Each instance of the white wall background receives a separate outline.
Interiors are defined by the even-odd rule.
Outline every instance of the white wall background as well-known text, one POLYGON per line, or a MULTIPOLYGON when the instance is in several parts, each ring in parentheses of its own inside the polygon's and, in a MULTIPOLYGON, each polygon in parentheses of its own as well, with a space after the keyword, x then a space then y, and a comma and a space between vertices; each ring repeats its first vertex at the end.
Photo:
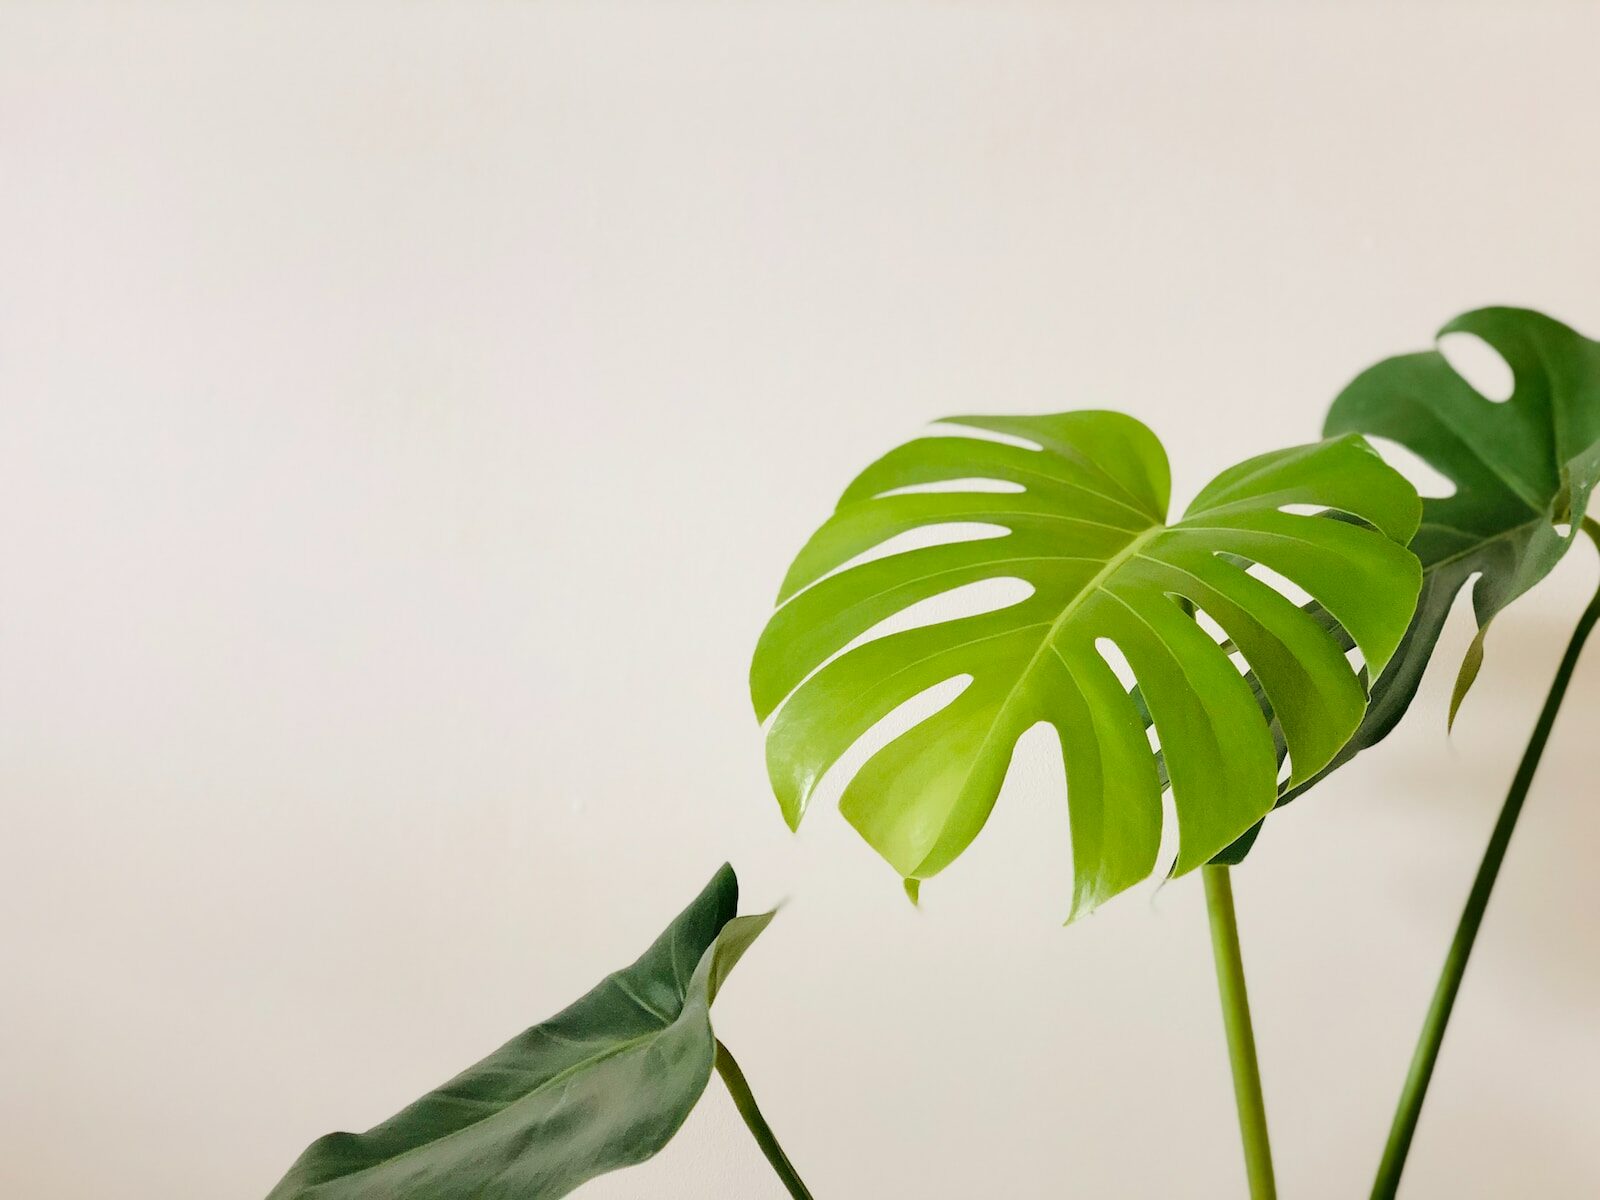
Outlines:
MULTIPOLYGON (((259 1198, 312 1136, 369 1125, 632 958, 725 857, 739 866, 751 906, 792 900, 724 994, 717 1019, 819 1198, 1240 1197, 1242 1180, 1198 881, 1185 880, 1065 931, 1065 823, 1054 780, 1022 763, 988 831, 915 910, 826 801, 791 838, 767 793, 743 671, 785 563, 857 467, 943 413, 1121 406, 1151 423, 1172 447, 1179 503, 1227 461, 1316 435, 1323 405, 1354 371, 1480 302, 1526 302, 1600 331, 1600 175, 1595 160, 1600 16, 1593 8, 888 4, 2 6, 0 31, 0 1193, 30 1200, 259 1198)), ((1306 1200, 1364 1195, 1418 1020, 1479 850, 1595 565, 1581 552, 1497 627, 1483 681, 1447 741, 1442 669, 1394 739, 1274 821, 1237 883, 1284 1196, 1306 1200)), ((1592 751, 1600 652, 1590 652, 1490 912, 1415 1151, 1406 1198, 1600 1195, 1600 944, 1592 751)), ((593 1199, 780 1196, 719 1086, 660 1158, 585 1191, 593 1199)), ((1443 654, 1466 644, 1461 611, 1443 654)))

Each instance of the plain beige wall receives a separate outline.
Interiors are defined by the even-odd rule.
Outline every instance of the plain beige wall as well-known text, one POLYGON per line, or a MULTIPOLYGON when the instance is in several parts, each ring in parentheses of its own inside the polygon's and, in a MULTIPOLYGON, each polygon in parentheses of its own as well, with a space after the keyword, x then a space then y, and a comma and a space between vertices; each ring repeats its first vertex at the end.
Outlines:
MULTIPOLYGON (((1024 754, 990 828, 915 910, 825 797, 793 838, 768 795, 744 667, 786 561, 857 467, 942 413, 1122 406, 1168 439, 1180 502, 1235 457, 1315 437, 1323 406, 1352 372, 1480 302, 1527 302, 1600 332, 1600 175, 1595 164, 1600 16, 1593 8, 816 4, 0 6, 0 1193, 24 1200, 259 1198, 312 1136, 371 1124, 632 958, 725 857, 741 870, 751 906, 791 900, 718 1004, 718 1022, 819 1198, 1240 1197, 1242 1179, 1198 881, 1131 896, 1068 931, 1064 809, 1046 758, 1024 754)), ((1498 800, 1595 567, 1585 551, 1501 620, 1479 688, 1447 741, 1439 670, 1399 735, 1274 821, 1237 883, 1283 1193, 1294 1200, 1364 1196, 1418 1020, 1498 800)), ((1600 652, 1592 652, 1569 701, 1488 920, 1416 1146, 1406 1199, 1600 1195, 1600 945, 1593 746, 1600 652)), ((651 1165, 593 1184, 588 1198, 779 1197, 717 1084, 677 1141, 651 1165)), ((1468 630, 1458 610, 1441 653, 1458 657, 1468 630)))

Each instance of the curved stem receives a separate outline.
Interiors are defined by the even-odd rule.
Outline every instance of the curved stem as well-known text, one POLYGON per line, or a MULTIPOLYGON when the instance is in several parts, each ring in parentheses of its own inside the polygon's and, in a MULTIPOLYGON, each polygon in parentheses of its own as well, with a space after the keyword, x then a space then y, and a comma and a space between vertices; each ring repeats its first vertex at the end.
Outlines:
POLYGON ((1275 1200, 1276 1191, 1265 1109, 1236 922, 1229 866, 1212 863, 1202 868, 1219 987, 1251 1200, 1275 1200))
POLYGON ((715 1066, 729 1090, 740 1113, 766 1158, 794 1200, 812 1200, 812 1196, 790 1162, 759 1108, 751 1091, 747 1080, 737 1062, 719 1038, 715 1050, 715 1066))
MULTIPOLYGON (((1484 914, 1518 819, 1585 641, 1600 618, 1600 590, 1580 618, 1559 666, 1488 843, 1439 978, 1401 1094, 1372 1193, 1373 1200, 1394 1200, 1447 1026, 1484 914)), ((1600 543, 1600 529, 1586 521, 1585 530, 1600 543)))

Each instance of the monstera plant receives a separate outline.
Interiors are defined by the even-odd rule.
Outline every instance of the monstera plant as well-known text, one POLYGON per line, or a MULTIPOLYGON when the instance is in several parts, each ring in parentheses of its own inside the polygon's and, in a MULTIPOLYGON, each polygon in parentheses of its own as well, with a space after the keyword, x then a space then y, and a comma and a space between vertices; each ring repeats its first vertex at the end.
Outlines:
MULTIPOLYGON (((1514 387, 1503 401, 1479 393, 1437 349, 1387 360, 1361 374, 1332 404, 1320 442, 1256 456, 1220 473, 1172 520, 1167 457, 1153 433, 1133 418, 1109 411, 954 418, 869 465, 795 559, 755 653, 749 679, 779 808, 794 828, 824 779, 875 729, 891 736, 843 781, 840 811, 902 879, 911 897, 966 849, 987 822, 1022 734, 1047 725, 1060 743, 1071 870, 1064 907, 1071 922, 1156 872, 1202 872, 1249 1186, 1256 1200, 1276 1193, 1230 879, 1267 815, 1388 734, 1410 706, 1456 596, 1470 586, 1479 631, 1458 671, 1451 720, 1479 670, 1494 618, 1550 572, 1582 532, 1600 542, 1586 505, 1600 477, 1600 344, 1528 310, 1486 309, 1458 318, 1441 332, 1482 338, 1510 367, 1514 387), (1385 441, 1403 444, 1448 479, 1451 495, 1425 498, 1379 452, 1385 441), (1173 861, 1162 864, 1163 791, 1171 790, 1173 861)), ((649 1158, 671 1139, 717 1071, 771 1167, 792 1198, 810 1195, 764 1118, 737 1063, 713 1032, 708 1009, 730 970, 772 916, 738 917, 735 875, 726 866, 644 955, 575 1003, 365 1134, 329 1134, 304 1152, 267 1200, 555 1200, 599 1174, 649 1158)), ((1393 1198, 1476 933, 1580 651, 1600 616, 1600 593, 1580 616, 1474 881, 1405 1085, 1372 1195, 1393 1198)))
MULTIPOLYGON (((785 818, 796 825, 820 779, 861 736, 906 702, 944 681, 961 680, 960 694, 872 755, 844 787, 840 811, 913 888, 954 861, 987 822, 1020 735, 1042 722, 1056 731, 1064 762, 1073 871, 1072 918, 1151 875, 1161 843, 1161 786, 1171 786, 1179 841, 1173 876, 1207 864, 1264 818, 1279 798, 1275 723, 1288 756, 1290 785, 1306 781, 1328 765, 1362 721, 1365 687, 1328 626, 1249 571, 1256 564, 1304 590, 1350 636, 1374 674, 1394 655, 1415 609, 1421 569, 1406 547, 1421 515, 1416 490, 1357 436, 1255 456, 1221 473, 1195 497, 1180 520, 1168 523, 1169 465, 1158 439, 1135 419, 1115 412, 1083 411, 1040 417, 960 417, 945 423, 1005 437, 925 437, 899 447, 863 471, 796 559, 754 656, 750 683, 758 717, 771 717, 767 766, 785 818), (861 639, 908 606, 973 582, 1020 578, 1029 594, 998 609, 861 639), (926 527, 978 524, 1000 535, 944 543, 854 562, 897 536, 926 527), (1107 659, 1113 645, 1138 681, 1135 697, 1107 659), (1195 620, 1204 611, 1229 639, 1221 645, 1195 620)), ((1272 1167, 1226 863, 1207 867, 1208 896, 1249 1175, 1256 1196, 1272 1194, 1272 1167)))
MULTIPOLYGON (((1483 339, 1508 365, 1514 383, 1509 397, 1493 401, 1467 382, 1437 349, 1391 358, 1364 372, 1335 399, 1325 425, 1327 434, 1360 433, 1398 441, 1444 475, 1455 490, 1449 495, 1424 499, 1422 521, 1412 547, 1422 562, 1424 581, 1416 617, 1389 669, 1377 679, 1367 719, 1340 756, 1342 760, 1382 739, 1410 705, 1455 596, 1472 580, 1472 606, 1479 629, 1458 672, 1450 707, 1451 720, 1479 671, 1491 623, 1501 611, 1549 574, 1582 530, 1600 545, 1600 528, 1585 512, 1600 475, 1600 345, 1547 316, 1523 309, 1491 308, 1467 313, 1444 326, 1439 335, 1466 334, 1483 339)), ((1599 592, 1577 621, 1489 841, 1453 940, 1407 1077, 1373 1194, 1377 1198, 1395 1195, 1457 992, 1501 864, 1584 643, 1600 616, 1599 592)))

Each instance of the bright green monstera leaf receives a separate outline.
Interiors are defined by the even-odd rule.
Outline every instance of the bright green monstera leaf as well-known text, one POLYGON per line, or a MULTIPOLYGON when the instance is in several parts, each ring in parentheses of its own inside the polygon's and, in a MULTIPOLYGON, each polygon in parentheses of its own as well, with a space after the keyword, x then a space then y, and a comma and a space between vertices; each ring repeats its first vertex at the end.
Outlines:
POLYGON ((1423 499, 1423 520, 1411 547, 1423 563, 1424 581, 1415 618, 1392 662, 1374 685, 1371 706, 1362 726, 1331 766, 1336 766, 1386 736, 1410 705, 1457 593, 1476 576, 1471 598, 1479 630, 1459 671, 1450 709, 1452 718, 1481 665, 1485 637, 1495 616, 1549 573, 1569 548, 1582 523, 1592 490, 1600 480, 1600 345, 1541 313, 1511 308, 1487 308, 1459 316, 1439 332, 1474 334, 1498 352, 1511 369, 1515 385, 1509 399, 1497 402, 1480 395, 1436 349, 1390 358, 1361 373, 1333 402, 1324 428, 1327 435, 1358 433, 1391 439, 1407 447, 1454 483, 1452 496, 1423 499))
POLYGON ((559 1015, 523 1033, 471 1068, 364 1134, 334 1133, 311 1144, 267 1200, 555 1200, 603 1172, 640 1163, 660 1150, 678 1130, 707 1086, 717 1048, 707 1011, 723 980, 772 915, 736 918, 738 888, 733 870, 727 865, 635 964, 615 973, 559 1015))
POLYGON ((1169 470, 1163 448, 1148 428, 1121 413, 1089 411, 1038 417, 961 417, 950 422, 1010 438, 926 437, 900 447, 864 471, 795 561, 755 654, 750 680, 755 708, 768 727, 768 767, 783 813, 795 826, 823 774, 870 728, 906 701, 949 679, 966 681, 957 698, 871 756, 844 788, 840 809, 865 838, 910 882, 929 877, 958 857, 988 818, 1020 735, 1041 721, 1056 728, 1064 757, 1074 874, 1074 917, 1149 875, 1157 863, 1165 779, 1173 789, 1179 844, 1174 875, 1205 863, 1270 811, 1278 794, 1274 729, 1228 650, 1237 650, 1263 691, 1290 755, 1291 781, 1307 780, 1329 762, 1358 725, 1367 701, 1362 683, 1327 626, 1246 569, 1253 562, 1305 589, 1348 631, 1373 671, 1388 662, 1412 616, 1421 575, 1406 546, 1421 510, 1414 489, 1357 436, 1252 457, 1212 480, 1176 524, 1167 525, 1169 470), (1024 580, 1032 594, 1010 606, 852 643, 918 601, 974 582, 1004 578, 1024 580), (914 528, 953 523, 999 526, 1003 534, 851 561, 914 528), (1132 697, 1096 643, 1103 639, 1117 646, 1138 680, 1132 697), (1193 618, 1191 606, 1209 614, 1233 643, 1224 649, 1193 618), (1356 520, 1332 520, 1287 508, 1333 509, 1356 520), (1160 762, 1146 735, 1145 705, 1160 741, 1160 762), (1015 490, 962 490, 974 478, 1015 490))

